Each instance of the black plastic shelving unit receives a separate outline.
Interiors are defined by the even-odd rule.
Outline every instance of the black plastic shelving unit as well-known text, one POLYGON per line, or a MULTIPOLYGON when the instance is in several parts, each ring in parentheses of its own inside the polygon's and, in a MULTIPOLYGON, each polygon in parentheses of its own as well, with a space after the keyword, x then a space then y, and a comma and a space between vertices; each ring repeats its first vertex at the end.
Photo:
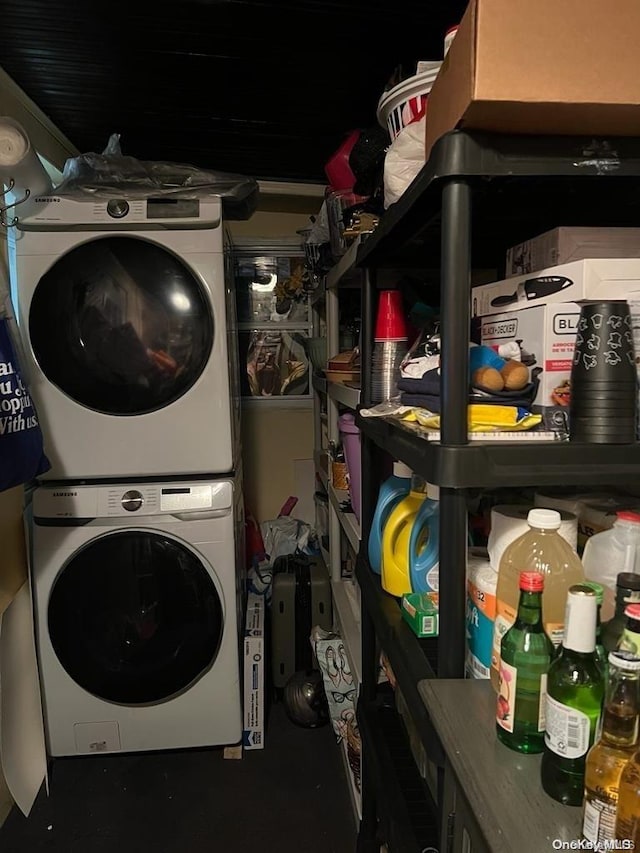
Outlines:
MULTIPOLYGON (((371 794, 385 801, 381 831, 382 839, 388 843, 392 851, 403 851, 407 853, 420 853, 430 847, 437 847, 439 830, 435 804, 430 801, 430 794, 416 767, 401 720, 391 701, 387 703, 383 696, 372 702, 359 701, 357 716, 364 751, 371 763, 370 778, 378 781, 371 794)), ((369 845, 360 845, 361 852, 379 853, 380 846, 378 842, 372 839, 369 845)))
MULTIPOLYGON (((363 660, 362 707, 371 707, 376 695, 376 665, 379 646, 385 650, 430 759, 441 767, 442 752, 416 689, 416 674, 424 671, 425 677, 464 678, 465 644, 465 573, 467 546, 467 516, 466 489, 517 486, 607 484, 636 480, 640 474, 640 446, 579 445, 569 442, 469 442, 467 434, 468 346, 470 331, 470 288, 472 268, 502 271, 507 248, 559 225, 640 226, 640 139, 508 136, 454 131, 444 136, 433 148, 429 161, 397 203, 388 210, 376 231, 359 248, 355 265, 363 269, 362 365, 371 364, 378 270, 407 268, 439 271, 441 354, 441 442, 431 442, 393 421, 358 416, 362 448, 362 542, 367 542, 378 490, 381 451, 399 459, 440 488, 440 634, 437 643, 422 643, 402 621, 398 601, 384 592, 361 552, 356 571, 362 594, 362 650, 363 660)), ((363 812, 358 849, 370 850, 379 821, 398 805, 380 796, 379 762, 370 755, 384 750, 371 739, 363 738, 363 812)), ((370 405, 371 373, 363 371, 361 408, 370 405)))
POLYGON ((473 192, 473 229, 472 236, 474 268, 494 268, 509 247, 558 225, 628 226, 640 221, 640 151, 637 138, 546 137, 496 135, 477 132, 453 131, 436 143, 426 164, 399 200, 387 211, 378 228, 358 250, 357 265, 372 268, 418 267, 430 270, 439 269, 443 235, 451 225, 450 215, 457 212, 445 210, 443 190, 454 182, 461 182, 473 192))
POLYGON ((361 609, 367 613, 372 621, 375 635, 381 648, 385 651, 395 676, 403 686, 403 694, 408 706, 414 723, 419 731, 429 755, 438 761, 444 757, 417 687, 419 680, 436 677, 438 638, 418 639, 403 618, 396 601, 382 589, 379 576, 374 573, 361 552, 356 563, 356 575, 361 593, 361 609))

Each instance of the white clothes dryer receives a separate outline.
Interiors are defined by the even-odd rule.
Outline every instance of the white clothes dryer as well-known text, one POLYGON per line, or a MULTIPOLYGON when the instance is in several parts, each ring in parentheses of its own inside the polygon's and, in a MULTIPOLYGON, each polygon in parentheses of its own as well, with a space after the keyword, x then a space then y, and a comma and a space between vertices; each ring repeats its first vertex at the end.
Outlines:
POLYGON ((51 756, 179 748, 237 743, 241 737, 241 703, 239 670, 243 575, 237 568, 238 527, 242 521, 242 500, 231 479, 216 481, 87 486, 42 486, 34 491, 32 580, 37 648, 48 749, 51 756))
POLYGON ((235 301, 231 276, 225 278, 224 245, 220 199, 191 199, 79 200, 54 196, 41 199, 37 211, 9 230, 9 250, 12 296, 21 336, 25 372, 43 430, 46 452, 52 465, 42 480, 80 480, 225 474, 234 470, 239 404, 232 401, 230 362, 237 358, 236 344, 228 345, 235 332, 235 301))

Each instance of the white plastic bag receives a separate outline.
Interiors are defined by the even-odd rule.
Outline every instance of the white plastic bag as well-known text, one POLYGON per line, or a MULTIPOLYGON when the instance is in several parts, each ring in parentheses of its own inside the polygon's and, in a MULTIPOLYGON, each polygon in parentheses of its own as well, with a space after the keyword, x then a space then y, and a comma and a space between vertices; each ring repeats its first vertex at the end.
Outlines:
POLYGON ((273 565, 278 557, 298 553, 313 555, 318 553, 317 537, 313 528, 307 522, 288 516, 281 516, 277 518, 260 523, 260 530, 264 543, 265 551, 273 565))
POLYGON ((258 184, 255 179, 241 175, 204 169, 188 164, 158 161, 143 161, 122 153, 119 134, 115 133, 110 136, 106 147, 102 154, 88 152, 69 159, 65 163, 62 182, 56 189, 56 194, 74 198, 85 199, 89 197, 102 199, 121 198, 124 194, 128 198, 139 198, 177 196, 183 199, 194 198, 204 198, 214 195, 220 196, 225 203, 237 203, 251 201, 252 209, 248 210, 246 219, 254 210, 258 192, 258 184))
POLYGON ((425 163, 426 116, 404 128, 390 146, 385 157, 384 168, 384 205, 385 209, 397 201, 416 176, 425 163))

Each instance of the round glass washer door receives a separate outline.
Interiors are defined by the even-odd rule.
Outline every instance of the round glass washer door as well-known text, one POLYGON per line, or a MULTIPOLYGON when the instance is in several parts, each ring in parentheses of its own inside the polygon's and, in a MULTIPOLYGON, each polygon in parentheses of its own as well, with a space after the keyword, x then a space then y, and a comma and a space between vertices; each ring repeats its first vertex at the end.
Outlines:
POLYGON ((128 530, 105 535, 89 543, 71 557, 54 582, 48 605, 48 626, 51 643, 62 666, 73 680, 86 691, 109 702, 126 705, 158 703, 184 691, 213 665, 219 649, 223 632, 223 606, 212 578, 196 554, 180 542, 158 533, 128 530))
POLYGON ((34 292, 29 313, 29 333, 34 354, 45 376, 65 394, 84 407, 111 415, 136 415, 156 411, 174 402, 194 385, 208 361, 213 343, 214 328, 212 312, 201 282, 173 253, 151 242, 133 237, 101 237, 78 246, 59 259, 39 281, 34 292))

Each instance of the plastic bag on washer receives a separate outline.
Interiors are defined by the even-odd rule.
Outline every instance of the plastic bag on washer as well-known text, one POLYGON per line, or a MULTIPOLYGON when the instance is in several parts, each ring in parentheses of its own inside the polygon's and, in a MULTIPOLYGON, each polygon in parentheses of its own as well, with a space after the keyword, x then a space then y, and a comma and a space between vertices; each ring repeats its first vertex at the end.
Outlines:
POLYGON ((234 209, 239 211, 242 204, 248 215, 236 218, 249 218, 257 203, 258 185, 255 179, 237 174, 207 170, 192 165, 158 161, 144 161, 121 153, 120 134, 115 133, 110 136, 106 149, 100 154, 89 152, 67 160, 64 167, 62 183, 54 191, 59 195, 80 198, 141 198, 171 196, 187 199, 203 198, 214 195, 222 197, 228 218, 233 218, 234 209))

